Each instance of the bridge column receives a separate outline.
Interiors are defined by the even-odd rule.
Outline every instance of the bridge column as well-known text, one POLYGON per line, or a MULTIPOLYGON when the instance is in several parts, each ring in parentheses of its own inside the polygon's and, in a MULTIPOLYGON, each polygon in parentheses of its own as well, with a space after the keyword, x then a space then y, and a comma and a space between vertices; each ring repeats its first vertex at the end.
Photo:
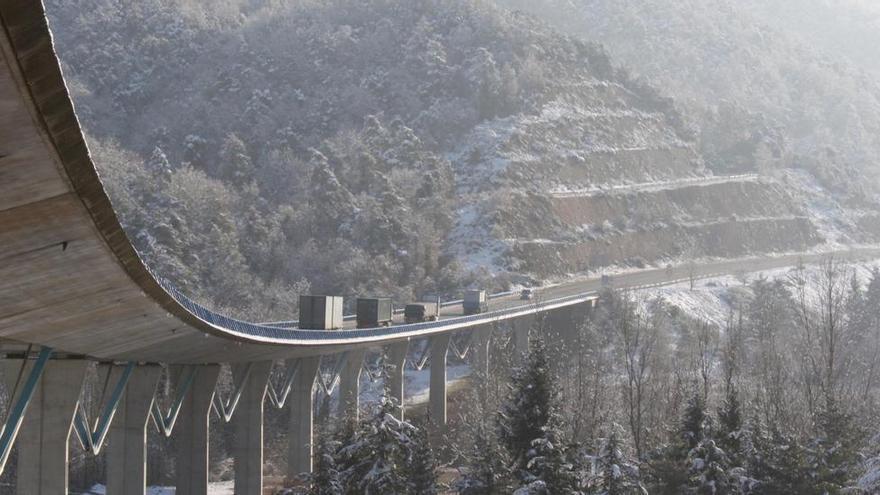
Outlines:
POLYGON ((529 344, 529 334, 537 319, 536 315, 532 314, 513 319, 511 323, 512 327, 514 342, 514 358, 515 362, 522 362, 522 357, 528 352, 529 344))
POLYGON ((320 356, 299 359, 298 367, 291 392, 291 406, 289 432, 287 477, 289 481, 293 481, 299 474, 312 472, 314 444, 314 390, 321 361, 320 356))
MULTIPOLYGON (((263 481, 263 423, 264 403, 273 363, 269 361, 250 363, 250 374, 245 381, 240 381, 243 387, 239 403, 233 418, 235 435, 233 447, 234 469, 234 493, 238 495, 262 495, 263 481)), ((245 372, 247 365, 238 365, 233 367, 233 375, 240 378, 245 372)))
POLYGON ((359 390, 360 380, 364 359, 366 353, 366 349, 354 349, 346 352, 344 357, 345 362, 340 373, 339 394, 339 411, 342 418, 346 421, 357 421, 359 417, 359 390))
POLYGON ((430 349, 430 373, 429 396, 429 406, 430 420, 437 429, 438 433, 445 431, 447 420, 447 354, 452 335, 449 331, 443 334, 432 336, 429 341, 430 349))
POLYGON ((472 361, 472 375, 480 398, 484 403, 487 398, 487 389, 490 372, 489 368, 490 364, 490 358, 489 349, 492 333, 494 329, 494 323, 480 326, 473 330, 472 343, 473 360, 472 361))
MULTIPOLYGON (((141 494, 145 492, 146 480, 147 424, 161 370, 159 366, 146 365, 134 368, 109 430, 106 461, 107 469, 107 491, 112 494, 141 494)), ((111 372, 117 376, 124 371, 119 367, 112 367, 111 372)), ((111 376, 111 382, 115 381, 111 376)))
POLYGON ((399 342, 395 342, 386 346, 385 355, 386 363, 393 366, 389 373, 389 381, 387 387, 392 397, 397 401, 399 409, 399 418, 403 421, 405 413, 405 387, 404 376, 406 359, 409 346, 409 340, 399 342))
MULTIPOLYGON (((20 495, 63 495, 68 493, 69 452, 69 440, 74 416, 88 364, 86 360, 54 360, 48 362, 29 404, 16 443, 18 451, 16 492, 20 495)), ((4 361, 4 375, 9 392, 14 390, 21 367, 21 361, 4 361)), ((28 362, 22 376, 26 378, 34 362, 28 362)))
POLYGON ((179 414, 175 428, 179 433, 178 441, 177 478, 176 495, 206 495, 208 487, 209 465, 209 414, 220 369, 219 365, 207 365, 199 367, 179 414))

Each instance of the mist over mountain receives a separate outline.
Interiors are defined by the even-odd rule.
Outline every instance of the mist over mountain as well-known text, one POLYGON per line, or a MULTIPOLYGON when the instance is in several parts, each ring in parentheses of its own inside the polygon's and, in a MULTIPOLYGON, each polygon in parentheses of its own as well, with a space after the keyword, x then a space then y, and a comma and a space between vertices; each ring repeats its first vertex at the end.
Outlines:
POLYGON ((875 201, 880 173, 876 156, 880 148, 880 90, 876 77, 877 59, 873 51, 877 38, 877 8, 865 2, 839 2, 774 0, 769 2, 713 0, 678 2, 655 0, 624 2, 597 0, 503 0, 506 5, 536 14, 564 31, 602 42, 617 61, 674 97, 700 127, 700 146, 711 168, 721 171, 794 166, 808 169, 828 187, 857 199, 875 201))

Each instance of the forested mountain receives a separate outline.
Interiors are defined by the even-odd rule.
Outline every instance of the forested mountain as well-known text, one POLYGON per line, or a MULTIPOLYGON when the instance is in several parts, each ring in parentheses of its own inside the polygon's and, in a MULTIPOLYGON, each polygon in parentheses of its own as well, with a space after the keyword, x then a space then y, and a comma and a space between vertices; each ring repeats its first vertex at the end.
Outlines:
MULTIPOLYGON (((453 257, 444 255, 443 246, 453 225, 457 203, 454 173, 448 154, 479 123, 506 116, 535 113, 567 87, 595 80, 624 87, 632 83, 617 73, 600 47, 554 33, 531 17, 507 12, 480 2, 231 2, 215 9, 190 2, 85 0, 48 2, 58 48, 94 154, 126 226, 149 263, 191 293, 218 306, 262 319, 291 310, 294 295, 310 286, 314 291, 341 293, 390 293, 403 300, 415 292, 451 292, 467 282, 453 257)), ((638 87, 636 99, 668 111, 668 119, 677 120, 670 106, 647 88, 638 87)), ((589 91, 582 98, 602 99, 600 93, 589 91)))
POLYGON ((747 170, 794 165, 810 169, 825 185, 859 200, 874 199, 880 186, 880 166, 876 158, 880 149, 880 90, 876 52, 878 11, 873 3, 856 1, 788 0, 694 0, 683 2, 656 0, 621 2, 610 0, 502 0, 503 4, 540 15, 565 31, 602 42, 617 60, 676 99, 700 127, 700 144, 709 166, 716 170, 747 170))
MULTIPOLYGON (((828 245, 877 242, 880 232, 871 180, 852 180, 870 168, 872 153, 880 150, 876 89, 845 68, 828 71, 819 57, 729 7, 732 21, 722 26, 712 4, 686 9, 674 2, 544 4, 563 16, 546 24, 537 17, 488 2, 468 0, 340 0, 291 2, 240 0, 206 4, 189 0, 118 1, 110 0, 48 1, 48 8, 59 54, 96 162, 127 230, 149 265, 193 296, 218 309, 258 320, 292 317, 299 293, 387 294, 402 302, 421 293, 453 294, 473 283, 495 288, 611 266, 675 262, 682 258, 801 251, 828 245), (597 43, 608 43, 617 57, 651 81, 633 79, 597 43), (669 22, 646 23, 638 36, 628 32, 642 20, 666 16, 669 22), (759 41, 766 31, 779 43, 759 41), (578 36, 560 34, 558 25, 578 36)), ((516 4, 542 14, 540 3, 516 4)))

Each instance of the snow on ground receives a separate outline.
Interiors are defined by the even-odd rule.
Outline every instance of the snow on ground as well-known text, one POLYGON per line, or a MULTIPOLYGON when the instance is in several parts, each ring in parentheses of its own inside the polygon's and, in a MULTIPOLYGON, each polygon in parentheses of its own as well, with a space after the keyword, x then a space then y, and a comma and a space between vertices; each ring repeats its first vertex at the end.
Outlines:
MULTIPOLYGON (((690 290, 690 281, 668 286, 645 289, 638 291, 643 309, 652 301, 658 298, 673 306, 678 308, 695 319, 708 322, 723 328, 727 322, 734 308, 729 303, 729 295, 732 288, 741 287, 761 278, 769 280, 790 280, 794 276, 799 276, 808 281, 807 287, 815 287, 821 276, 821 266, 814 264, 803 266, 803 272, 798 275, 796 266, 745 274, 739 278, 730 275, 699 280, 695 282, 694 290, 690 290)), ((855 275, 863 285, 868 283, 874 269, 880 269, 880 259, 846 266, 848 285, 849 274, 855 275)), ((806 292, 807 300, 816 300, 820 294, 813 292, 806 292)))
POLYGON ((550 195, 558 198, 591 196, 627 192, 652 192, 694 186, 704 186, 736 182, 754 181, 759 180, 758 174, 740 174, 742 175, 693 177, 662 181, 605 186, 601 185, 588 188, 571 189, 564 186, 557 186, 549 191, 550 195))

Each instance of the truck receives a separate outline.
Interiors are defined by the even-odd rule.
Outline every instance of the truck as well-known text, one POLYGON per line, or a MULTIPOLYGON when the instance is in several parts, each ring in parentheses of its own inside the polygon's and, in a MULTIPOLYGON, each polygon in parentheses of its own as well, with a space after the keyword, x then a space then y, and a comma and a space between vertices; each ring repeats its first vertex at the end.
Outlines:
POLYGON ((383 326, 391 326, 393 318, 392 298, 382 297, 380 298, 358 298, 356 302, 356 319, 358 328, 373 328, 383 326))
POLYGON ((438 321, 441 307, 439 297, 422 297, 423 301, 411 303, 406 305, 404 311, 404 317, 405 323, 416 323, 430 321, 438 321))
POLYGON ((469 315, 483 313, 488 311, 488 300, 487 291, 479 289, 477 290, 469 290, 464 294, 463 305, 464 314, 469 315))
POLYGON ((301 295, 299 298, 299 329, 326 330, 331 330, 343 328, 343 297, 339 296, 311 295, 301 295))

